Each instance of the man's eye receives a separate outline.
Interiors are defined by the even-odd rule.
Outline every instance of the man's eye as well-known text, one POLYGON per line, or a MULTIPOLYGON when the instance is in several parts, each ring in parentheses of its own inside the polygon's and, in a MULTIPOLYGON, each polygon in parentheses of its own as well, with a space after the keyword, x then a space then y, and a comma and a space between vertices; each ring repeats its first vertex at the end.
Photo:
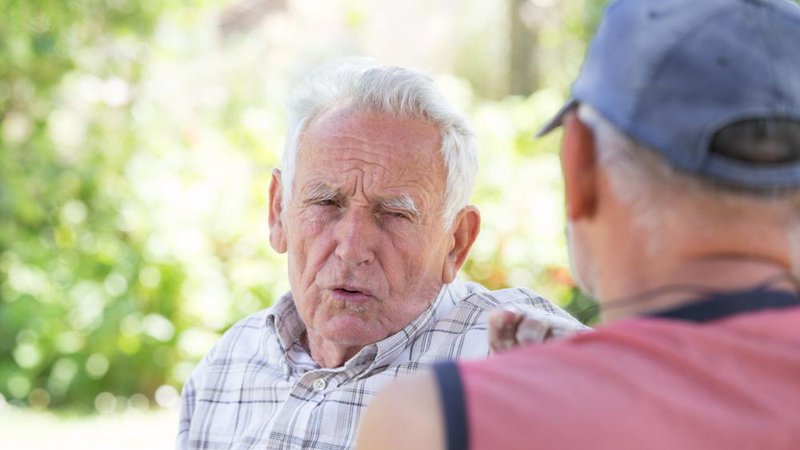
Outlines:
POLYGON ((393 218, 404 219, 408 220, 411 217, 407 214, 402 212, 394 211, 387 211, 383 213, 383 214, 393 218))
POLYGON ((313 202, 314 205, 325 206, 334 206, 337 204, 335 200, 331 199, 320 199, 322 200, 317 200, 313 202))

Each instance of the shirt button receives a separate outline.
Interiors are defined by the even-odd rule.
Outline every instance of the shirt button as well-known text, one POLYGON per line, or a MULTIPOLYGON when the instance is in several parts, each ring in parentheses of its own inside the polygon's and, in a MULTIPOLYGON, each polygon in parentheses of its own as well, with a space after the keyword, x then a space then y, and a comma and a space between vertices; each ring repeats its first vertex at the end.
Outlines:
POLYGON ((327 385, 327 383, 324 379, 320 378, 313 380, 313 387, 315 391, 321 391, 325 389, 327 385))

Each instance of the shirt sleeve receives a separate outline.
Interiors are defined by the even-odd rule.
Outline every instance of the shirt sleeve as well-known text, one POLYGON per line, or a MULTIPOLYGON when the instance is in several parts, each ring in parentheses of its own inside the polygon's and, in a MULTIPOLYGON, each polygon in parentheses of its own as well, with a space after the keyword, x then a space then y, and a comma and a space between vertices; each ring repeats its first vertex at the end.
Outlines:
POLYGON ((437 385, 444 418, 446 442, 447 450, 460 450, 468 448, 468 434, 463 386, 456 363, 449 361, 435 364, 433 368, 437 385))
POLYGON ((191 418, 194 410, 195 400, 195 391, 192 380, 190 377, 184 385, 181 396, 180 414, 177 438, 176 439, 176 450, 188 450, 188 441, 189 431, 191 424, 191 418))
POLYGON ((178 433, 176 437, 176 450, 190 450, 189 439, 192 419, 196 408, 196 404, 197 384, 204 375, 206 369, 206 365, 214 350, 213 347, 197 365, 187 379, 182 389, 180 405, 180 411, 178 427, 178 433))

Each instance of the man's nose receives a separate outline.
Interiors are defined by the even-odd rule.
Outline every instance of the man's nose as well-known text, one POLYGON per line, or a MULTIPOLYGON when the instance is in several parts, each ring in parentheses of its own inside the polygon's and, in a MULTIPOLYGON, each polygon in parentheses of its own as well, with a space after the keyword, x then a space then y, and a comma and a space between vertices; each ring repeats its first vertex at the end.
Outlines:
POLYGON ((370 264, 374 258, 374 248, 377 230, 377 225, 371 212, 366 208, 351 208, 340 218, 336 226, 335 234, 337 245, 335 253, 337 257, 346 262, 355 265, 370 264))

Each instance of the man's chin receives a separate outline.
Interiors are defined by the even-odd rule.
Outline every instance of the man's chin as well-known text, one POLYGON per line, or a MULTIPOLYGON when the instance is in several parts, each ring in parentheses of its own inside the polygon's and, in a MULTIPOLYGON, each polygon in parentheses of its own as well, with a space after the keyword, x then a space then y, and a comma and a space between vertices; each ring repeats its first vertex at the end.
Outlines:
POLYGON ((385 338, 388 334, 376 328, 376 324, 368 320, 356 313, 352 314, 345 312, 338 314, 334 317, 327 319, 324 325, 317 330, 321 330, 320 337, 329 342, 344 346, 357 346, 361 347, 372 344, 385 338))

